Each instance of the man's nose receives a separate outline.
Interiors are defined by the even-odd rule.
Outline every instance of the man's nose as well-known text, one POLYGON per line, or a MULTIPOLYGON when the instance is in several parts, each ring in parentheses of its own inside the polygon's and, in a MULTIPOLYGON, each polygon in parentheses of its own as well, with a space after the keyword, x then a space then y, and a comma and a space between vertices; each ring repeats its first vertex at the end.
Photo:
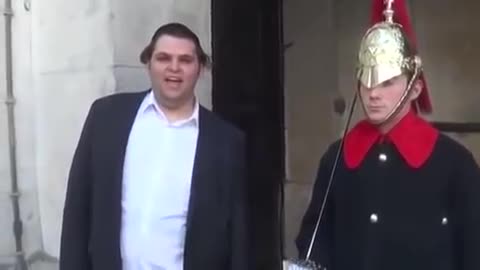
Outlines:
POLYGON ((170 61, 169 69, 172 71, 179 71, 180 67, 179 62, 177 59, 172 59, 171 63, 170 61))
POLYGON ((377 87, 374 88, 370 89, 369 92, 369 97, 372 99, 376 99, 380 97, 380 91, 382 90, 377 87))

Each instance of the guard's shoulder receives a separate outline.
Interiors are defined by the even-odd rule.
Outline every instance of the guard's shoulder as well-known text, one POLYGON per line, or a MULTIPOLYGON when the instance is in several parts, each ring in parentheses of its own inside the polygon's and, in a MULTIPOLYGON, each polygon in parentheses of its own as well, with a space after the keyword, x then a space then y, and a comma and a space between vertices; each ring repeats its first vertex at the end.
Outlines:
MULTIPOLYGON (((341 145, 341 141, 342 140, 338 139, 337 140, 328 145, 325 150, 321 156, 320 161, 320 165, 319 169, 326 167, 324 166, 330 167, 333 165, 337 156, 339 148, 341 145)), ((343 153, 342 154, 341 152, 339 157, 340 159, 343 153)))
POLYGON ((338 139, 332 143, 328 146, 326 152, 325 150, 324 158, 331 160, 335 158, 337 155, 339 148, 341 147, 342 141, 341 139, 338 139))
POLYGON ((472 153, 465 145, 461 143, 457 140, 445 134, 441 133, 440 132, 438 139, 436 147, 439 151, 441 155, 445 156, 449 156, 453 158, 466 157, 472 157, 473 155, 472 153))

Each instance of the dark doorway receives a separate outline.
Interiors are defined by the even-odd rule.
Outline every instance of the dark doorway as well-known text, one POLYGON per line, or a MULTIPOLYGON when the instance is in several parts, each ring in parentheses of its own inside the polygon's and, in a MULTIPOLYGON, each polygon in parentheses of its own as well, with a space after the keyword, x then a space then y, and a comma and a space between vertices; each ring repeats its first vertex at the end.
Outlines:
POLYGON ((284 137, 283 122, 284 118, 283 97, 283 62, 281 0, 212 0, 213 89, 212 98, 213 110, 245 131, 248 139, 249 170, 250 174, 248 185, 249 193, 251 231, 251 248, 254 261, 254 269, 260 270, 281 269, 282 252, 281 227, 281 189, 284 176, 284 137))

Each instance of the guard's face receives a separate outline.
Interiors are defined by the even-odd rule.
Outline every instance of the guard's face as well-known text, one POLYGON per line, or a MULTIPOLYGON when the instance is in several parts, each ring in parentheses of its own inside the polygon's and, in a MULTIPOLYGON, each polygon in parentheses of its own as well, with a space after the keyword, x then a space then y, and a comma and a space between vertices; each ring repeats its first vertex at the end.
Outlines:
POLYGON ((195 86, 200 74, 201 66, 197 56, 195 44, 191 40, 165 35, 159 38, 156 43, 150 60, 148 64, 148 68, 153 88, 156 89, 161 99, 165 100, 169 103, 178 103, 178 101, 187 100, 193 97, 195 86))
MULTIPOLYGON (((362 102, 363 101, 365 113, 368 119, 375 122, 381 122, 393 111, 399 102, 405 91, 408 83, 408 78, 404 75, 400 75, 382 83, 376 87, 368 88, 361 84, 359 89, 362 102)), ((399 116, 403 116, 410 108, 411 101, 417 98, 421 90, 420 82, 416 82, 407 101, 405 106, 400 110, 399 116)))

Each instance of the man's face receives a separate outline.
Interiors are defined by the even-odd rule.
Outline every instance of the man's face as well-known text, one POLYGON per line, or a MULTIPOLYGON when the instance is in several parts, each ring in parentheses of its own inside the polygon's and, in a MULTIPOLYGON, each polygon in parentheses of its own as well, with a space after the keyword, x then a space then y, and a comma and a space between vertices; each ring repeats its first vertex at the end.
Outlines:
POLYGON ((183 38, 179 38, 167 35, 163 35, 156 41, 148 67, 149 73, 153 88, 166 103, 176 103, 193 98, 195 86, 200 74, 201 66, 197 57, 195 44, 191 40, 183 38))
MULTIPOLYGON (((408 84, 408 78, 404 75, 400 75, 389 80, 373 88, 368 88, 363 85, 360 85, 360 94, 364 107, 366 115, 371 121, 378 122, 384 120, 396 106, 400 100, 408 84)), ((420 93, 421 89, 420 83, 415 83, 411 93, 409 96, 405 106, 401 109, 401 113, 397 114, 400 116, 404 115, 403 111, 408 111, 410 107, 411 101, 417 98, 420 93)))

